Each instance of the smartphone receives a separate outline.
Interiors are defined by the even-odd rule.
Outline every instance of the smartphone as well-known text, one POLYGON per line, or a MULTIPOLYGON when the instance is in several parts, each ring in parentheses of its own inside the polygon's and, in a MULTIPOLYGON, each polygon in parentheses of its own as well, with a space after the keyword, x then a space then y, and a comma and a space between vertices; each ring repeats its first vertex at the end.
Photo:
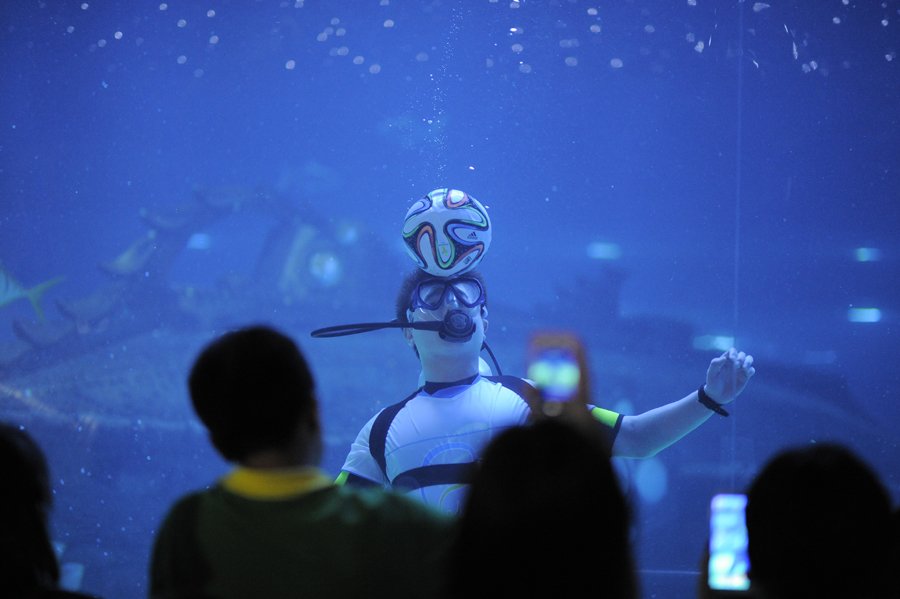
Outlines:
POLYGON ((529 364, 526 377, 535 382, 545 401, 562 402, 570 400, 578 392, 581 375, 580 369, 574 352, 566 348, 550 348, 540 349, 529 364))
POLYGON ((722 591, 747 591, 750 586, 748 574, 750 564, 747 551, 748 541, 745 513, 748 498, 743 494, 717 494, 712 499, 710 505, 710 524, 708 578, 708 584, 711 589, 722 591))
POLYGON ((584 387, 584 375, 582 370, 584 365, 583 350, 580 342, 574 334, 562 332, 542 332, 534 335, 529 345, 526 361, 526 377, 534 383, 540 394, 544 413, 549 416, 560 415, 564 405, 578 395, 584 387))

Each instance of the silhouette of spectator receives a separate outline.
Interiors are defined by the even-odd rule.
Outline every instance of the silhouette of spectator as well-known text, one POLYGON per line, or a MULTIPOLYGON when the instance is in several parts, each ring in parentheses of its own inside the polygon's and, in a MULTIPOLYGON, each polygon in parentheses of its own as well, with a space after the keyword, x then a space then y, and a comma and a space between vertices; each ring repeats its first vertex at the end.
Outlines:
POLYGON ((358 490, 336 485, 316 467, 321 453, 322 435, 312 376, 295 342, 275 331, 261 326, 228 333, 207 347, 198 357, 189 377, 190 396, 197 414, 209 430, 211 441, 226 460, 237 462, 237 467, 210 489, 186 496, 173 506, 156 539, 151 568, 151 596, 205 595, 224 599, 242 597, 429 597, 437 593, 443 558, 449 541, 453 522, 413 500, 376 490, 358 490))
POLYGON ((629 538, 630 512, 609 458, 609 450, 600 430, 549 418, 528 426, 510 428, 496 437, 486 449, 463 508, 458 537, 449 557, 447 593, 449 597, 489 596, 504 597, 579 597, 593 594, 612 599, 634 599, 637 595, 629 538))
POLYGON ((8 424, 0 423, 0 480, 3 486, 0 492, 0 596, 16 598, 25 597, 36 599, 88 596, 58 589, 60 575, 59 568, 48 532, 47 524, 52 498, 47 462, 40 448, 25 431, 8 424))
MULTIPOLYGON (((890 563, 888 567, 890 571, 896 572, 900 571, 900 506, 892 511, 890 536, 891 552, 890 563)), ((900 599, 900 576, 896 575, 890 578, 890 596, 897 599, 900 599)))
POLYGON ((748 532, 751 583, 756 594, 769 599, 805 597, 845 599, 883 597, 887 595, 890 509, 890 498, 878 479, 868 466, 847 449, 836 445, 818 444, 784 452, 770 461, 749 487, 746 517, 748 532))

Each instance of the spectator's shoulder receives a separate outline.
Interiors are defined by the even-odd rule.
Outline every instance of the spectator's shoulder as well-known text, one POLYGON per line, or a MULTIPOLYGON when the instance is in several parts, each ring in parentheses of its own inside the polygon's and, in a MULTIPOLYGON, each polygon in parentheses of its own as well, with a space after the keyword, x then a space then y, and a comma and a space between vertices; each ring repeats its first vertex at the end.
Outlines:
POLYGON ((193 492, 183 496, 176 501, 170 508, 165 518, 164 527, 174 527, 178 528, 178 524, 183 524, 185 521, 194 519, 204 496, 210 492, 209 490, 193 492))
POLYGON ((341 494, 343 500, 361 511, 377 514, 378 518, 398 522, 419 522, 423 525, 438 528, 450 528, 453 524, 453 519, 418 501, 395 492, 378 489, 365 489, 342 486, 335 489, 341 494))
POLYGON ((182 545, 189 544, 194 547, 199 522, 204 502, 211 494, 224 492, 217 486, 209 489, 193 492, 185 495, 180 498, 170 507, 161 524, 154 545, 154 554, 167 553, 182 545))
POLYGON ((208 490, 187 494, 175 502, 169 510, 155 538, 150 565, 150 597, 166 595, 178 589, 199 587, 208 577, 208 568, 198 548, 197 531, 201 503, 208 490))

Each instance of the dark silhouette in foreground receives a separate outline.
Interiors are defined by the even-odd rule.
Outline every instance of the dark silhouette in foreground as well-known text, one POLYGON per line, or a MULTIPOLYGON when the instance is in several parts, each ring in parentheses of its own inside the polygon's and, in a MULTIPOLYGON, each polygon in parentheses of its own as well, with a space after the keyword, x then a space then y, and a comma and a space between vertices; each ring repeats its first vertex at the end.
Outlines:
POLYGON ((22 429, 0 422, 0 481, 2 485, 0 492, 0 597, 42 599, 88 596, 58 589, 60 571, 48 532, 47 523, 52 496, 46 459, 35 441, 22 429))
POLYGON ((888 584, 897 574, 888 567, 889 543, 890 497, 871 469, 850 451, 837 445, 818 444, 784 452, 770 461, 749 487, 746 517, 749 543, 750 575, 754 595, 768 599, 807 597, 826 599, 876 598, 889 596, 888 584))
POLYGON ((447 596, 468 598, 474 592, 487 597, 581 597, 592 593, 611 599, 634 599, 637 595, 629 538, 630 510, 621 492, 602 431, 553 420, 543 420, 530 426, 512 428, 499 435, 487 448, 464 507, 458 538, 449 560, 447 596))
POLYGON ((151 570, 151 597, 208 595, 219 598, 358 597, 424 597, 435 596, 452 522, 413 500, 378 490, 360 491, 336 485, 316 467, 321 456, 322 436, 312 376, 299 349, 289 338, 269 328, 255 327, 226 334, 205 349, 194 364, 189 381, 191 399, 218 452, 238 466, 209 489, 183 497, 170 511, 156 539, 151 570))

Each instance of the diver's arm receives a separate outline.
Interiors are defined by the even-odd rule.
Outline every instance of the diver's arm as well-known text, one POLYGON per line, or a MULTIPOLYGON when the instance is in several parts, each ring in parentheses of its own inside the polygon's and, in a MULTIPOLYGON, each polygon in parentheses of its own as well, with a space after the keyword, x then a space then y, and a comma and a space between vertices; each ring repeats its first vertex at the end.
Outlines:
MULTIPOLYGON (((696 391, 677 401, 634 416, 625 416, 612 448, 613 456, 640 458, 650 457, 677 441, 708 419, 714 412, 699 402, 698 392, 696 391)), ((711 361, 704 390, 711 399, 720 404, 726 404, 734 400, 743 389, 754 372, 752 357, 733 348, 711 361)))
POLYGON ((698 393, 696 391, 680 400, 648 411, 638 415, 624 417, 612 448, 612 454, 616 457, 643 458, 650 457, 672 444, 707 420, 714 413, 698 401, 698 393))

